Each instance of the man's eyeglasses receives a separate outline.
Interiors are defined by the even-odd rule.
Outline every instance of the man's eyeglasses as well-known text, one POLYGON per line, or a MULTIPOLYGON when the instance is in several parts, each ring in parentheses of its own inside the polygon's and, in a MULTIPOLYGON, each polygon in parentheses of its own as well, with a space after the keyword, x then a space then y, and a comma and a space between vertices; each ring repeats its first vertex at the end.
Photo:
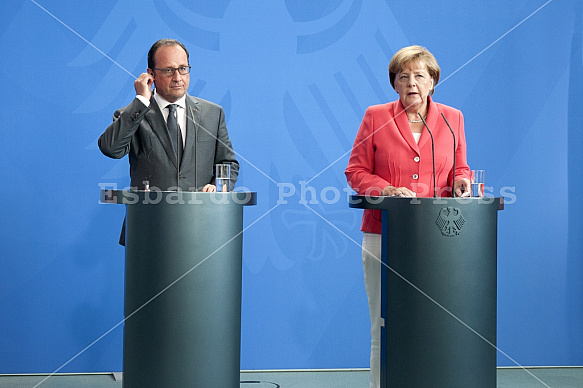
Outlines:
POLYGON ((174 75, 177 69, 180 75, 186 75, 190 73, 191 67, 192 66, 181 66, 176 68, 170 68, 172 67, 162 69, 158 68, 152 68, 155 70, 161 71, 164 76, 169 77, 174 75))

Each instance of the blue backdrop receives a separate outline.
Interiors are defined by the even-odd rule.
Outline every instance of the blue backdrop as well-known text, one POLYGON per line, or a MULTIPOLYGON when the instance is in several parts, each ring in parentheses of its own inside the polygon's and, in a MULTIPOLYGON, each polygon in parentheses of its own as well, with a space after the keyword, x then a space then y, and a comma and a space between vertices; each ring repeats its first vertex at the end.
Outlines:
POLYGON ((583 136, 580 113, 583 105, 582 0, 465 1, 281 0, 260 1, 112 0, 97 2, 22 0, 1 2, 0 11, 0 73, 3 95, 0 111, 0 179, 4 187, 0 195, 0 373, 118 371, 122 366, 124 250, 117 243, 124 207, 98 204, 100 187, 129 185, 128 161, 105 158, 97 149, 97 138, 111 121, 113 112, 134 98, 133 81, 146 67, 146 53, 152 43, 161 37, 178 38, 189 48, 193 67, 189 92, 224 106, 230 133, 242 167, 238 185, 259 192, 259 205, 245 210, 242 340, 242 369, 368 367, 369 323, 360 256, 360 211, 347 209, 348 190, 343 172, 365 107, 398 98, 388 83, 387 65, 394 52, 405 45, 420 44, 432 50, 443 68, 434 99, 464 111, 470 166, 486 170, 487 185, 493 195, 506 197, 507 207, 499 215, 499 365, 583 365, 583 287, 582 156, 583 136))

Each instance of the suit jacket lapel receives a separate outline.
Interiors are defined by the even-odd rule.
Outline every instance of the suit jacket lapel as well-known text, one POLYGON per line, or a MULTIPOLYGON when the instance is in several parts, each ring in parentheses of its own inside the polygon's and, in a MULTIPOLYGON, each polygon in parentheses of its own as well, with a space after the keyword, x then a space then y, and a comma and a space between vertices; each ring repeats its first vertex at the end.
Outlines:
MULTIPOLYGON (((200 112, 198 106, 198 100, 188 95, 187 94, 186 103, 186 114, 187 120, 186 133, 186 137, 183 158, 181 164, 186 163, 192 163, 195 156, 194 154, 195 140, 197 135, 198 127, 200 120, 200 112)), ((194 160, 194 165, 196 165, 196 160, 194 160)))
MULTIPOLYGON (((436 133, 439 113, 436 105, 432 101, 431 96, 427 96, 428 111, 427 116, 425 120, 435 139, 436 133)), ((423 147, 427 141, 431 142, 431 136, 425 127, 424 128, 418 144, 419 149, 423 147)))
POLYGON ((395 123, 399 130, 402 136, 413 150, 419 152, 419 148, 414 138, 410 127, 408 121, 407 115, 402 104, 400 98, 394 105, 394 110, 393 115, 395 123))
POLYGON ((149 123, 153 131, 157 136, 162 146, 175 167, 177 166, 177 160, 175 152, 166 125, 163 115, 160 108, 152 95, 150 102, 150 111, 146 113, 145 118, 149 123))

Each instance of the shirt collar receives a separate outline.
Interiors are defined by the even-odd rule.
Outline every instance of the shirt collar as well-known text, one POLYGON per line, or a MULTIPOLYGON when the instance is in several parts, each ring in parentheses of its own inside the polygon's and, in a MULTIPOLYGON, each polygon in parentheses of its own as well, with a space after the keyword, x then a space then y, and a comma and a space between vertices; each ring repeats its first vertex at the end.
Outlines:
MULTIPOLYGON (((161 96, 154 90, 154 97, 156 102, 160 108, 160 109, 164 109, 167 105, 172 104, 161 96)), ((186 94, 176 101, 173 103, 184 109, 186 109, 186 94)))

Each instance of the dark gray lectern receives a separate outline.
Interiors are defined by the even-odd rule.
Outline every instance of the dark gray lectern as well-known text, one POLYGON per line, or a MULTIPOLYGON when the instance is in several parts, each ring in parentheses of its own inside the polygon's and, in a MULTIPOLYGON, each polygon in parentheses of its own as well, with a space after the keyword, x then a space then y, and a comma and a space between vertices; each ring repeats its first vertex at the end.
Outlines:
POLYGON ((497 225, 497 211, 503 209, 503 198, 408 198, 351 196, 350 207, 381 210, 382 216, 382 295, 381 316, 386 324, 381 329, 381 387, 417 388, 438 387, 456 388, 479 387, 496 387, 496 347, 497 225))
POLYGON ((101 202, 127 204, 126 227, 125 326, 124 331, 123 383, 124 388, 173 387, 239 387, 240 373, 241 300, 243 205, 256 205, 256 193, 242 192, 220 193, 103 190, 101 202))

